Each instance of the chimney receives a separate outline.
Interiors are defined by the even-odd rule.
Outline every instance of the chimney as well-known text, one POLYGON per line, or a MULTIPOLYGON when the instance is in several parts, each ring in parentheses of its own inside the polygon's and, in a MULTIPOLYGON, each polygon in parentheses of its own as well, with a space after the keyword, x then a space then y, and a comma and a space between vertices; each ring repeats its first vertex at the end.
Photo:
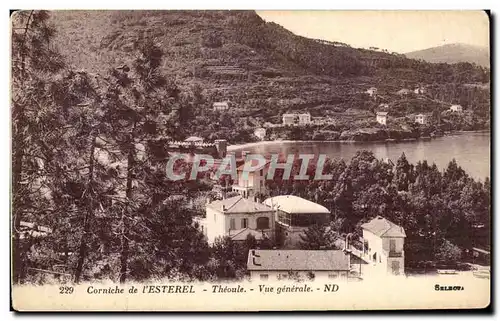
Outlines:
POLYGON ((244 149, 241 153, 241 157, 244 161, 246 159, 246 155, 249 154, 249 151, 245 150, 244 149))
POLYGON ((222 211, 225 212, 226 210, 226 209, 225 205, 222 205, 222 211))

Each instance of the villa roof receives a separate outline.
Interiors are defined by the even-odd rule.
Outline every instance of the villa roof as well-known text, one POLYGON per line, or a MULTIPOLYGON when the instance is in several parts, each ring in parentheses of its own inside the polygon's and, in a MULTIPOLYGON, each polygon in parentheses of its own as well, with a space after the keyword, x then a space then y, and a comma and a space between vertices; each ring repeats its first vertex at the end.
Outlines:
POLYGON ((348 271, 350 268, 349 256, 341 250, 250 250, 248 255, 247 270, 265 270, 274 271, 278 270, 287 271, 348 271))
POLYGON ((400 226, 395 224, 384 218, 380 216, 377 216, 369 222, 361 225, 362 228, 380 237, 406 237, 404 229, 400 226))
POLYGON ((270 207, 264 204, 255 202, 245 198, 239 195, 233 197, 221 200, 218 200, 208 204, 206 206, 221 212, 230 214, 237 213, 254 213, 269 212, 273 210, 270 207))
POLYGON ((375 114, 382 116, 387 116, 388 112, 380 111, 375 114))
POLYGON ((184 140, 187 142, 192 142, 203 141, 203 138, 195 136, 191 136, 186 139, 184 140))
POLYGON ((396 93, 399 94, 407 94, 411 92, 412 91, 406 88, 404 88, 400 90, 396 93))
POLYGON ((327 208, 321 205, 294 195, 282 195, 269 198, 264 201, 264 204, 280 210, 290 214, 329 214, 330 212, 327 208))

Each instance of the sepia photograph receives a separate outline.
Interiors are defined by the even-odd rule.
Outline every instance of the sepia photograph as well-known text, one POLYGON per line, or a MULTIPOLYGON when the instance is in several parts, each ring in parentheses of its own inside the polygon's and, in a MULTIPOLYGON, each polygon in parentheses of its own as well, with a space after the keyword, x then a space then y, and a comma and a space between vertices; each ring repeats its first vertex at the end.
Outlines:
POLYGON ((451 309, 486 309, 491 304, 491 128, 490 11, 374 11, 126 10, 20 10, 10 12, 10 99, 11 165, 10 215, 11 309, 17 311, 263 311, 451 309))

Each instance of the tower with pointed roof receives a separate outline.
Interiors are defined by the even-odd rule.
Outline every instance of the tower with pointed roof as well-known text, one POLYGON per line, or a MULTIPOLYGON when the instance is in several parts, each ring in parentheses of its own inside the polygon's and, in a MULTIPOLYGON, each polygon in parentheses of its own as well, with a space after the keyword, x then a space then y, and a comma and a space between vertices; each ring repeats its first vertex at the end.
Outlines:
POLYGON ((363 250, 362 256, 369 264, 375 267, 374 271, 395 275, 404 275, 404 243, 406 236, 404 228, 380 216, 377 216, 370 221, 361 225, 363 232, 363 250))

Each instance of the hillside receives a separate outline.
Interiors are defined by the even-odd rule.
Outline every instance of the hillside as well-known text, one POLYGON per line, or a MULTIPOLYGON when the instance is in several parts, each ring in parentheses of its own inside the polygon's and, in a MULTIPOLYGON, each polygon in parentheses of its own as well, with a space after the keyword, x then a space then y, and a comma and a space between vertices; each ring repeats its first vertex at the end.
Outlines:
MULTIPOLYGON (((394 94, 402 88, 414 88, 418 86, 430 86, 427 95, 448 103, 461 103, 466 109, 477 110, 484 116, 489 114, 489 70, 466 63, 451 65, 430 63, 409 59, 403 55, 353 48, 346 44, 310 39, 298 36, 274 23, 267 23, 252 11, 59 11, 50 13, 57 32, 55 44, 74 68, 104 75, 110 69, 128 62, 134 58, 136 50, 145 39, 152 38, 160 45, 166 56, 163 69, 185 93, 200 96, 195 107, 191 133, 210 139, 233 133, 219 131, 226 127, 249 128, 248 124, 262 124, 267 121, 279 123, 281 114, 288 111, 308 111, 314 116, 330 116, 345 121, 344 112, 352 108, 372 114, 381 102, 396 102, 402 98, 394 94), (231 104, 230 121, 207 122, 212 102, 226 100, 231 104), (375 85, 381 95, 376 99, 371 99, 363 92, 375 85), (487 83, 481 87, 475 85, 487 83)), ((439 102, 430 107, 427 100, 415 100, 416 105, 408 106, 408 112, 449 108, 439 102)), ((365 116, 365 122, 375 116, 365 116)), ((245 140, 246 134, 239 138, 245 140)))
POLYGON ((481 66, 489 68, 490 64, 489 50, 487 48, 464 44, 449 44, 441 46, 435 47, 422 50, 410 52, 405 54, 408 58, 415 59, 420 59, 434 63, 454 63, 463 62, 474 63, 481 66))

